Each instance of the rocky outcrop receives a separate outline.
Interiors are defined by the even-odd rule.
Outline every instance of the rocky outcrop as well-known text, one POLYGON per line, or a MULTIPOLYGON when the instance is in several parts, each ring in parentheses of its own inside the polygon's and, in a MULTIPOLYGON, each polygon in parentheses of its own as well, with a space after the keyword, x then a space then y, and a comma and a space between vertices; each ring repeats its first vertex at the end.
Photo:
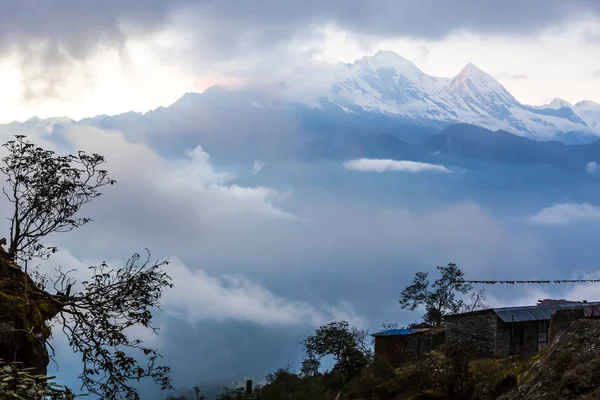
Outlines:
POLYGON ((555 338, 557 334, 565 329, 573 322, 577 320, 585 318, 585 313, 583 307, 579 308, 572 308, 562 309, 555 312, 551 317, 549 324, 549 329, 548 334, 550 343, 555 338))
POLYGON ((529 370, 521 376, 519 388, 498 399, 505 400, 595 400, 600 399, 600 320, 579 319, 569 324, 566 328, 558 333, 547 350, 540 354, 532 364, 529 370))
POLYGON ((57 313, 56 304, 40 291, 29 275, 23 271, 15 262, 4 253, 0 253, 0 358, 8 362, 21 362, 22 366, 34 368, 34 374, 46 374, 49 358, 46 346, 46 341, 50 336, 51 332, 48 323, 57 313))

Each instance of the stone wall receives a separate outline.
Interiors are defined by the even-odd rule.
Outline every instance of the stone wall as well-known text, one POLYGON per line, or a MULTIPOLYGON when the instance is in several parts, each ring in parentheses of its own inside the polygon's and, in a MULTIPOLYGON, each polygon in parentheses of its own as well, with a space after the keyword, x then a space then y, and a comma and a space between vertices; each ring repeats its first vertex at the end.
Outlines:
POLYGON ((558 310, 552 314, 549 325, 549 342, 555 337, 557 333, 567 328, 572 322, 576 320, 585 318, 584 307, 580 308, 571 308, 558 310))
POLYGON ((495 348, 494 355, 497 357, 504 358, 510 356, 511 337, 511 333, 510 324, 505 323, 499 320, 497 326, 495 348))
POLYGON ((511 352, 511 335, 513 331, 513 323, 499 321, 497 326, 496 341, 495 356, 503 358, 515 354, 531 355, 538 352, 538 321, 514 322, 514 328, 515 336, 511 352), (519 338, 522 334, 522 341, 518 343, 519 338))
POLYGON ((496 327, 498 318, 492 310, 485 312, 478 312, 449 318, 446 322, 446 343, 459 342, 468 343, 474 346, 474 348, 480 355, 489 356, 494 355, 496 348, 496 327))

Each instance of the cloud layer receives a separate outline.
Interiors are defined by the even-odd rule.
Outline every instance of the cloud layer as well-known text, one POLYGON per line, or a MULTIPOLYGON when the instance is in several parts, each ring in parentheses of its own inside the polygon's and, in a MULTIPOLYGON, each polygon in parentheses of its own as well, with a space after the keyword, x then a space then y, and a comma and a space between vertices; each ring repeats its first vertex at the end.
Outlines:
POLYGON ((351 160, 344 163, 344 168, 351 170, 365 172, 384 172, 393 171, 417 173, 418 172, 432 171, 448 173, 452 171, 443 166, 420 162, 391 160, 392 159, 372 159, 362 158, 360 159, 351 160))
MULTIPOLYGON (((364 321, 345 303, 334 305, 322 303, 316 304, 276 295, 262 285, 247 278, 241 273, 218 276, 212 276, 200 269, 191 269, 175 257, 168 257, 169 265, 162 268, 171 276, 174 288, 166 290, 162 297, 161 302, 164 313, 158 313, 157 317, 159 321, 165 317, 180 319, 191 324, 196 324, 211 321, 223 322, 230 321, 249 322, 267 326, 309 326, 314 327, 336 320, 347 320, 358 326, 364 325, 364 321)), ((54 267, 59 264, 64 271, 74 271, 70 274, 77 282, 73 290, 82 290, 81 282, 92 277, 88 267, 101 264, 101 260, 93 260, 88 258, 78 259, 67 250, 62 250, 53 255, 51 260, 43 262, 39 271, 50 276, 55 275, 54 267)), ((146 339, 156 341, 156 337, 141 329, 137 329, 136 334, 144 335, 146 339)), ((112 268, 118 268, 126 262, 119 260, 111 260, 106 263, 112 268)))
POLYGON ((361 34, 388 37, 404 36, 437 39, 459 30, 467 30, 487 34, 512 34, 529 33, 554 24, 590 13, 597 15, 600 11, 598 3, 576 0, 567 3, 557 0, 535 0, 524 2, 513 0, 502 2, 468 0, 453 4, 432 0, 382 1, 376 7, 369 1, 355 0, 350 4, 335 0, 319 1, 311 0, 302 3, 284 4, 271 0, 265 0, 249 3, 238 0, 199 3, 190 0, 110 1, 105 2, 64 0, 59 8, 51 0, 36 0, 27 2, 3 2, 0 8, 0 20, 2 43, 1 52, 14 51, 32 52, 49 63, 82 58, 99 46, 119 46, 126 38, 144 35, 166 27, 183 27, 205 56, 226 56, 237 53, 276 47, 299 35, 310 35, 307 29, 332 23, 346 30, 361 34))
POLYGON ((598 17, 600 8, 596 2, 574 0, 567 3, 557 0, 506 1, 502 2, 468 0, 453 4, 431 0, 382 1, 375 6, 367 0, 354 0, 350 3, 333 0, 283 4, 273 0, 263 0, 250 3, 239 0, 212 2, 198 2, 190 0, 133 0, 125 2, 111 0, 100 3, 89 0, 63 0, 59 8, 52 0, 34 0, 25 2, 3 2, 0 7, 0 59, 8 57, 18 62, 24 76, 26 98, 64 95, 67 79, 84 62, 103 52, 116 52, 125 66, 129 63, 132 43, 151 42, 165 60, 186 60, 186 71, 204 71, 206 80, 215 75, 272 78, 274 71, 288 77, 299 72, 298 66, 306 67, 311 56, 323 50, 319 48, 331 27, 347 32, 359 41, 409 38, 436 41, 457 33, 468 32, 485 35, 531 35, 544 29, 583 18, 598 17))
POLYGON ((540 225, 566 225, 581 222, 600 222, 600 208, 587 203, 576 204, 570 203, 564 203, 562 204, 557 204, 543 209, 528 219, 530 223, 540 225))

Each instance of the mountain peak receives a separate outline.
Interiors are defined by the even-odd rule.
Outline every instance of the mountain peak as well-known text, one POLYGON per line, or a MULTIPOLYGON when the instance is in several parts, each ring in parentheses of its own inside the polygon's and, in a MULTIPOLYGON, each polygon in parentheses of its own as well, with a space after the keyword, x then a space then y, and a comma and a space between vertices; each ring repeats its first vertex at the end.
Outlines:
POLYGON ((500 94, 511 103, 516 103, 516 101, 504 87, 495 79, 489 74, 478 67, 474 63, 469 62, 452 81, 448 84, 447 89, 450 93, 461 93, 465 96, 467 93, 478 92, 484 93, 491 92, 495 92, 500 94))
POLYGON ((457 76, 457 78, 465 80, 467 79, 480 80, 491 80, 495 81, 494 78, 471 62, 469 62, 461 71, 457 76))
POLYGON ((374 59, 389 59, 402 60, 406 60, 405 58, 394 52, 389 50, 380 50, 372 56, 369 58, 374 59))
POLYGON ((567 108, 571 108, 572 106, 570 103, 563 99, 559 98, 554 98, 549 105, 551 109, 552 108, 554 109, 567 108))
POLYGON ((600 103, 590 100, 584 100, 577 102, 575 105, 575 107, 582 108, 600 108, 600 103))
POLYGON ((420 70, 414 63, 392 51, 386 50, 381 50, 371 56, 365 56, 354 63, 354 65, 359 65, 373 69, 384 68, 393 68, 400 72, 408 69, 411 70, 420 70))

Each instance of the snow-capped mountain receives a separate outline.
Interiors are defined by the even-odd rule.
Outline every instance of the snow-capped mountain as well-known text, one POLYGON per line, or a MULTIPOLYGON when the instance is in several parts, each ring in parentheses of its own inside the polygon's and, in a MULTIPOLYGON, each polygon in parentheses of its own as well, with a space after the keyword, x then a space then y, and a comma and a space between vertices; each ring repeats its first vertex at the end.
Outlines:
POLYGON ((452 108, 442 94, 443 89, 448 83, 448 79, 438 78, 425 74, 412 62, 392 52, 386 51, 381 51, 372 57, 364 57, 354 63, 342 66, 338 72, 338 79, 326 100, 338 105, 348 112, 363 110, 388 114, 408 116, 418 120, 427 120, 431 119, 445 121, 454 117, 452 108))
POLYGON ((539 109, 550 109, 557 110, 563 108, 572 108, 573 106, 567 101, 563 99, 558 98, 554 98, 549 104, 547 104, 539 106, 534 106, 534 108, 539 109))
POLYGON ((520 135, 542 140, 557 138, 563 133, 600 136, 600 105, 590 101, 581 102, 574 106, 563 100, 557 99, 548 105, 535 107, 522 104, 503 86, 489 74, 470 63, 453 79, 430 76, 423 72, 412 62, 390 51, 381 51, 370 57, 364 57, 352 64, 344 64, 338 72, 336 81, 325 101, 337 105, 347 112, 356 113, 362 111, 373 112, 401 117, 421 122, 429 120, 448 123, 462 122, 477 125, 494 130, 502 129, 520 135))
POLYGON ((596 102, 588 100, 584 100, 577 103, 571 107, 575 113, 581 117, 586 123, 589 127, 596 131, 600 131, 600 104, 596 102))

